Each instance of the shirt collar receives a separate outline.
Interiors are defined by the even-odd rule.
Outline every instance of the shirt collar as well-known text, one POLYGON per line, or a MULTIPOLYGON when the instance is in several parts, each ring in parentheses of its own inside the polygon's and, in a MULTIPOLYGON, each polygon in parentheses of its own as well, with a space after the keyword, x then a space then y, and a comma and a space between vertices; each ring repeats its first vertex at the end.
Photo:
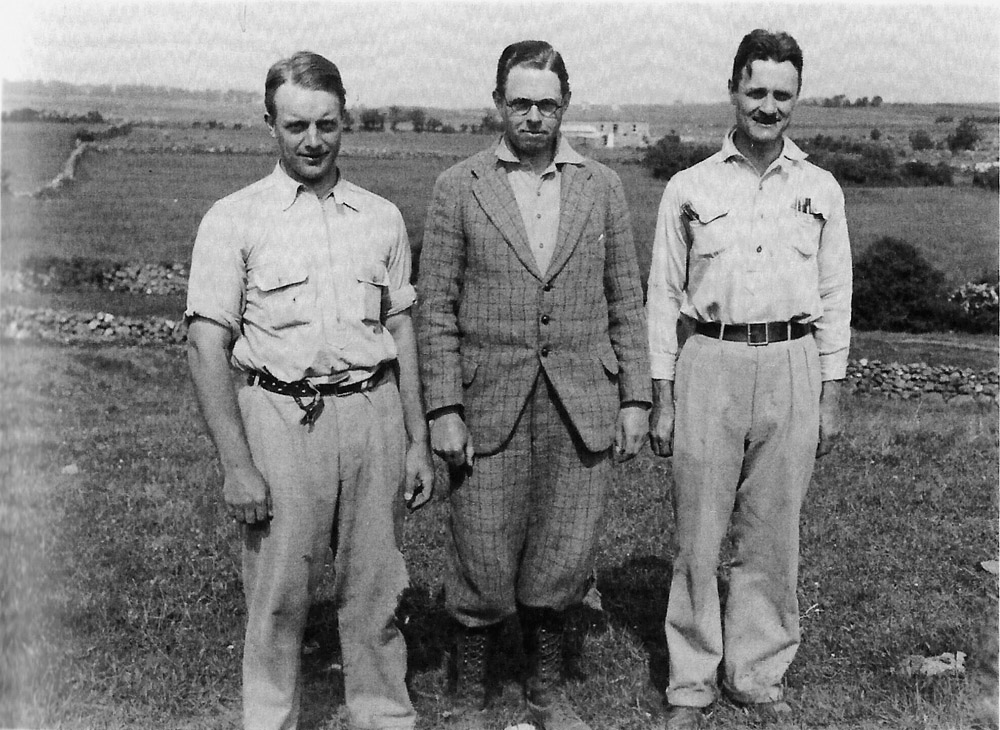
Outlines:
MULTIPOLYGON (((567 140, 559 134, 556 150, 551 167, 554 166, 558 168, 565 164, 581 165, 585 164, 585 159, 571 147, 567 140)), ((495 151, 496 158, 502 163, 520 164, 520 158, 510 149, 505 136, 501 136, 495 151)))
MULTIPOLYGON (((783 139, 783 148, 777 159, 785 158, 790 161, 798 162, 806 159, 808 155, 789 138, 786 135, 783 139)), ((735 144, 734 139, 734 134, 736 130, 735 125, 725 136, 720 154, 722 161, 727 161, 735 157, 744 157, 735 144)))
MULTIPOLYGON (((296 201, 300 193, 307 193, 308 191, 305 185, 293 179, 285 171, 278 162, 271 176, 278 189, 283 210, 290 208, 296 201)), ((363 204, 363 198, 358 187, 344 179, 338 168, 338 180, 331 193, 336 203, 345 205, 356 211, 360 211, 363 204)))

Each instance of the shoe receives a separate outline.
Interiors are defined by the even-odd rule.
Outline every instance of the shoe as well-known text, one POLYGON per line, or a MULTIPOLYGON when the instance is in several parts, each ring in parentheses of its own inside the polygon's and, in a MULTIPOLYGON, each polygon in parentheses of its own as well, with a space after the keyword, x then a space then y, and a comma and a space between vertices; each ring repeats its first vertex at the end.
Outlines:
POLYGON ((761 722, 774 723, 786 721, 790 719, 793 711, 790 705, 786 702, 781 700, 749 704, 746 709, 761 722))
POLYGON ((486 681, 488 657, 496 632, 496 626, 478 628, 461 627, 459 633, 454 665, 454 681, 452 695, 452 707, 445 721, 445 727, 449 730, 486 730, 486 719, 484 711, 488 702, 488 697, 486 681))
POLYGON ((664 730, 700 730, 706 726, 706 719, 703 713, 702 708, 689 706, 670 706, 665 715, 665 719, 663 727, 664 730))
POLYGON ((525 696, 531 722, 539 730, 592 730, 590 726, 581 719, 561 690, 563 663, 564 622, 562 613, 552 609, 521 607, 522 630, 529 667, 529 675, 525 683, 525 696))

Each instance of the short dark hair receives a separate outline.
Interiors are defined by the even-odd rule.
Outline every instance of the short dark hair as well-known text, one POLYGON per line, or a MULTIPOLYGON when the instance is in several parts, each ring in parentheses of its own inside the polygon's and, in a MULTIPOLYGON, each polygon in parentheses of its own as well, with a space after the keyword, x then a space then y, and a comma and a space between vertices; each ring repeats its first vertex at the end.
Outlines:
POLYGON ((792 36, 785 32, 774 32, 762 29, 755 29, 743 37, 734 58, 729 90, 735 92, 738 88, 743 70, 746 69, 749 77, 751 70, 751 64, 758 60, 769 60, 777 63, 790 62, 798 73, 798 86, 801 91, 803 62, 802 52, 798 44, 792 36))
POLYGON ((336 95, 340 102, 342 113, 345 109, 346 95, 339 70, 336 65, 321 55, 307 51, 300 51, 287 58, 279 60, 270 67, 266 77, 264 102, 267 113, 273 119, 276 114, 274 99, 277 89, 286 83, 292 83, 311 90, 325 91, 336 95))
POLYGON ((535 40, 524 40, 507 46, 502 52, 497 65, 496 85, 494 93, 502 97, 505 93, 507 80, 511 69, 517 66, 527 66, 531 68, 553 71, 559 77, 561 96, 565 98, 570 92, 568 73, 561 55, 548 42, 535 40))

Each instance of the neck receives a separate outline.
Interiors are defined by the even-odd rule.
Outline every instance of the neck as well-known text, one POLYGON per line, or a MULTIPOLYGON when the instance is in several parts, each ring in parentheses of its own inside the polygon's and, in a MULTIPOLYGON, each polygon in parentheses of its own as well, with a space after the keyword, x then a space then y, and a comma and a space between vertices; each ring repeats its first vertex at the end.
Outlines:
POLYGON ((551 146, 541 151, 535 153, 531 153, 518 150, 508 140, 507 145, 514 153, 522 164, 527 165, 535 175, 541 175, 551 164, 554 160, 558 139, 556 139, 551 146))
POLYGON ((761 175, 777 159, 783 149, 784 141, 783 136, 767 142, 756 142, 743 134, 737 129, 733 138, 736 147, 755 167, 761 175))

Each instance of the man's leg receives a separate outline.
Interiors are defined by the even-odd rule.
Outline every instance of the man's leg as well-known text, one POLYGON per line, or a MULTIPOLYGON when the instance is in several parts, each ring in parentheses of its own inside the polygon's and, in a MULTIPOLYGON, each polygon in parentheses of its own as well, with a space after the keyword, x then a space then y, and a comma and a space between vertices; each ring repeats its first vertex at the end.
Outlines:
POLYGON ((341 486, 335 545, 335 586, 344 672, 345 696, 352 730, 387 730, 391 728, 412 728, 416 718, 405 684, 407 658, 405 642, 395 620, 399 597, 408 584, 407 570, 398 545, 398 532, 401 525, 406 442, 401 403, 395 382, 390 378, 370 392, 327 400, 335 408, 338 420, 351 426, 340 430, 341 486))
POLYGON ((248 611, 243 666, 244 727, 248 730, 289 730, 296 727, 299 710, 301 642, 308 612, 310 581, 321 571, 328 548, 337 497, 336 475, 338 466, 337 421, 326 413, 316 423, 312 433, 299 423, 302 412, 291 398, 244 385, 237 394, 253 459, 269 487, 275 517, 260 526, 244 528, 243 572, 248 611))
POLYGON ((725 624, 725 681, 727 690, 736 700, 749 703, 774 702, 782 699, 781 681, 799 646, 798 603, 796 598, 800 508, 813 471, 818 435, 818 407, 821 384, 818 357, 812 337, 789 342, 756 349, 760 357, 754 403, 754 411, 744 470, 745 477, 737 495, 737 507, 734 519, 736 558, 732 566, 725 624))
POLYGON ((748 346, 693 335, 682 348, 677 367, 673 469, 676 553, 664 627, 669 654, 668 704, 675 706, 706 707, 717 697, 716 674, 724 653, 717 578, 720 549, 728 527, 740 474, 746 436, 749 429, 754 370, 748 346))
POLYGON ((529 664, 526 697, 535 720, 549 730, 587 730, 586 726, 558 690, 562 681, 565 610, 581 602, 592 576, 599 532, 603 522, 610 469, 609 450, 594 453, 586 450, 549 381, 541 376, 530 399, 532 443, 530 508, 526 541, 517 581, 517 595, 529 664))

